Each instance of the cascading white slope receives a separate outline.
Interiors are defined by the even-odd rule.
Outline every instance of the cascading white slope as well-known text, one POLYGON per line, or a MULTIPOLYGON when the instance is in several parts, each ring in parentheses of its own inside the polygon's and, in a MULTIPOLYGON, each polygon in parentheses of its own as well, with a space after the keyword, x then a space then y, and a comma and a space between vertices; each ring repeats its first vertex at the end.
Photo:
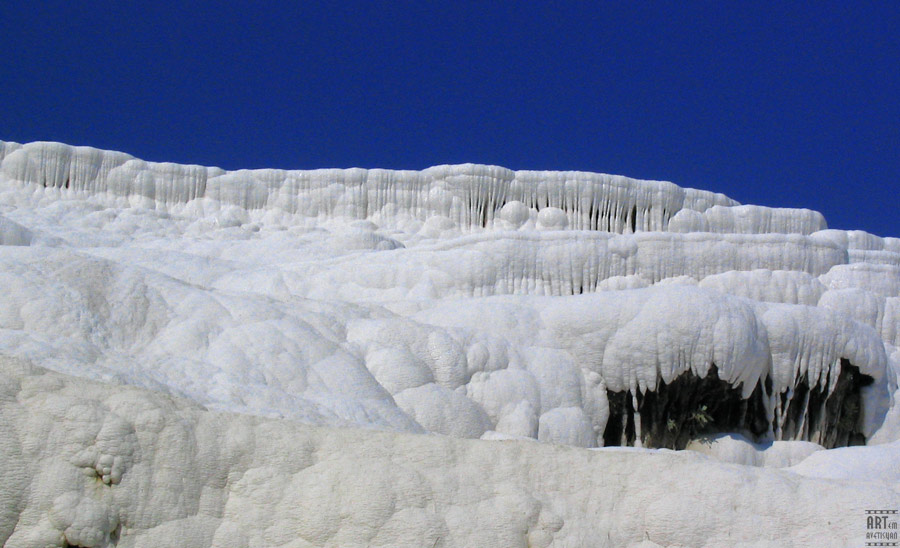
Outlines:
MULTIPOLYGON (((524 438, 582 447, 603 446, 606 428, 622 414, 611 395, 627 392, 636 409, 646 397, 684 378, 716 376, 747 402, 759 400, 768 429, 760 442, 782 444, 766 450, 730 439, 712 442, 710 452, 746 463, 789 462, 774 455, 810 453, 791 439, 824 440, 825 397, 846 389, 841 382, 849 364, 868 380, 850 426, 874 444, 900 440, 897 382, 900 363, 900 239, 829 229, 819 212, 740 205, 725 196, 667 183, 588 173, 517 171, 471 164, 415 170, 234 170, 141 161, 126 154, 53 143, 0 143, 0 327, 0 353, 59 373, 175 394, 216 410, 289 419, 323 427, 359 427, 490 440, 524 438)), ((77 544, 83 546, 132 545, 173 538, 185 512, 164 513, 165 502, 89 492, 81 485, 41 487, 34 501, 3 504, 5 508, 25 508, 0 517, 0 536, 16 546, 77 544), (149 505, 153 525, 124 522, 124 503, 149 505), (91 516, 91 534, 75 532, 79 511, 91 516)), ((416 529, 419 517, 405 510, 369 526, 355 506, 352 532, 327 526, 296 545, 404 544, 383 530, 416 529)), ((541 506, 525 528, 551 527, 528 541, 536 545, 588 542, 594 526, 566 514, 566 497, 557 492, 534 494, 541 506)), ((239 507, 247 516, 193 523, 198 546, 224 545, 230 527, 255 531, 250 514, 269 508, 266 501, 239 507)), ((118 474, 97 456, 65 456, 69 441, 49 441, 43 457, 65 477, 89 459, 101 478, 118 474)), ((491 545, 459 530, 469 513, 448 507, 436 511, 447 545, 491 545)), ((260 466, 217 461, 209 465, 223 475, 294 466, 268 449, 260 466)), ((673 527, 651 542, 693 544, 716 538, 711 532, 682 536, 673 527)), ((146 473, 176 457, 144 446, 146 473)), ((636 542, 632 529, 612 527, 608 508, 603 527, 624 542, 636 542)), ((316 437, 338 452, 340 430, 316 430, 316 437)), ((259 544, 284 545, 291 529, 275 522, 267 526, 278 539, 259 544)), ((408 446, 427 453, 450 442, 425 437, 408 446)), ((201 413, 190 420, 239 424, 244 418, 201 413)), ((26 386, 34 376, 5 369, 7 385, 26 386)), ((85 386, 82 380, 42 373, 56 387, 85 386)), ((109 387, 103 398, 132 398, 134 389, 109 387)), ((98 425, 112 408, 86 403, 98 425)), ((28 399, 30 413, 56 404, 28 399)), ((128 418, 138 436, 152 424, 128 418)), ((632 408, 634 429, 651 429, 632 408)), ((515 447, 524 454, 543 451, 522 441, 515 447)), ((483 451, 455 441, 453 451, 483 451)), ((759 481, 780 482, 790 475, 762 476, 759 481)), ((783 530, 771 543, 798 538, 783 530)), ((25 412, 9 402, 14 423, 25 412)), ((699 470, 711 463, 700 461, 686 467, 699 470)), ((501 534, 494 545, 513 545, 501 534)), ((722 468, 724 476, 749 473, 722 468)), ((5 456, 0 466, 17 467, 5 456)), ((828 489, 817 482, 803 489, 828 489)), ((14 444, 10 452, 32 451, 14 444)))

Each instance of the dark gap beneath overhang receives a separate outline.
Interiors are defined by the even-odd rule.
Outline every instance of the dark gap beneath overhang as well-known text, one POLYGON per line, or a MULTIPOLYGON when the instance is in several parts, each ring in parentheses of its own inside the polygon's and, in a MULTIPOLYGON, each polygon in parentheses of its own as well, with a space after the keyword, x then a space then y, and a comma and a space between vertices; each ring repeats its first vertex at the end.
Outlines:
POLYGON ((738 433, 754 441, 762 441, 775 432, 775 439, 813 441, 827 448, 864 444, 865 438, 861 431, 861 388, 871 383, 872 378, 860 373, 859 368, 842 359, 841 373, 831 394, 827 395, 827 382, 810 390, 808 378, 804 375, 800 378, 793 390, 774 396, 781 399, 781 419, 776 411, 771 416, 766 407, 772 388, 771 379, 765 378, 765 389, 758 383, 748 399, 742 398, 741 386, 733 386, 718 377, 718 368, 713 364, 703 378, 686 371, 668 384, 661 382, 655 391, 648 391, 633 398, 631 391, 607 392, 610 412, 603 437, 605 446, 634 445, 637 434, 633 400, 636 399, 639 411, 641 444, 645 447, 656 448, 683 449, 693 439, 699 436, 723 433, 738 433), (782 428, 777 428, 780 419, 782 428))

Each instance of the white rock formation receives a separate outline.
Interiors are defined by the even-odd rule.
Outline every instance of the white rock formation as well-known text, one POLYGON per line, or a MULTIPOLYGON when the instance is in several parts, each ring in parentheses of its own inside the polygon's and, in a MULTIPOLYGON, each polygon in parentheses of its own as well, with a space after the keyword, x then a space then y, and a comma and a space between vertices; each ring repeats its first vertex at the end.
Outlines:
POLYGON ((7 546, 381 546, 788 545, 859 543, 865 532, 863 509, 899 507, 895 476, 864 471, 900 469, 900 239, 828 229, 818 212, 741 205, 722 195, 656 182, 580 172, 516 172, 493 166, 439 166, 419 172, 382 170, 240 171, 147 162, 119 153, 52 143, 0 143, 0 471, 0 540, 7 546), (617 443, 688 447, 698 451, 584 449, 617 443), (870 446, 812 451, 866 441, 870 446))
POLYGON ((896 508, 900 502, 895 473, 900 467, 896 445, 867 448, 888 478, 849 473, 819 460, 797 472, 724 464, 691 452, 637 452, 608 449, 592 451, 521 441, 485 441, 313 426, 287 421, 208 411, 188 401, 145 390, 73 378, 4 359, 0 364, 0 472, 0 537, 8 547, 53 546, 221 546, 481 546, 485 547, 568 546, 848 546, 864 539, 864 508, 896 508), (847 478, 838 483, 818 476, 847 478))

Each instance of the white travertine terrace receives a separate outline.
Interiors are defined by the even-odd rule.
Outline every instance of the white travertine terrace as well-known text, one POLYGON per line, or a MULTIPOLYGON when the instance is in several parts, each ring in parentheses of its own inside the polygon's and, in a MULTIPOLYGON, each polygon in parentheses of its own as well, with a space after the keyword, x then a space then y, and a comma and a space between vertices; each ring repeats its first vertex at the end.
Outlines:
MULTIPOLYGON (((331 546, 844 545, 862 542, 864 508, 898 508, 900 470, 900 239, 829 229, 819 212, 741 205, 725 196, 663 182, 589 173, 520 171, 471 164, 407 171, 352 169, 235 171, 143 161, 122 153, 51 143, 0 143, 0 423, 0 542, 5 546, 331 546), (633 429, 633 444, 668 428, 651 425, 653 396, 677 399, 674 387, 692 378, 707 392, 715 379, 732 392, 748 420, 712 437, 696 436, 685 451, 603 447, 616 420, 633 429), (822 450, 849 442, 848 434, 868 446, 822 450)), ((687 424, 699 409, 683 409, 687 424)))

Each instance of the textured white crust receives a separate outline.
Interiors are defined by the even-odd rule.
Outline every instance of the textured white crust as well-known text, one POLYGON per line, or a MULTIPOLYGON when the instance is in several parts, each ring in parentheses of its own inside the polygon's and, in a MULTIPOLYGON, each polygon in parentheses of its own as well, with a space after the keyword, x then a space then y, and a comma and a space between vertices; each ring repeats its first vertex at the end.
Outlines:
POLYGON ((53 143, 0 143, 0 539, 7 546, 328 546, 845 545, 861 542, 863 509, 898 507, 900 416, 900 239, 829 229, 819 212, 741 205, 722 195, 659 182, 580 172, 528 172, 481 165, 438 166, 418 172, 381 170, 243 171, 147 162, 119 153, 53 143), (692 441, 687 452, 597 448, 614 410, 612 393, 630 391, 635 399, 686 374, 706 378, 712 370, 745 398, 763 389, 770 439, 756 444, 733 433, 692 441), (861 431, 874 446, 825 451, 810 442, 780 441, 781 427, 799 384, 831 394, 847 361, 873 381, 861 391, 861 431))
MULTIPOLYGON (((804 476, 782 470, 725 464, 694 452, 589 450, 523 441, 485 441, 309 426, 295 422, 208 411, 184 400, 128 386, 112 386, 62 375, 3 359, 0 363, 0 471, 0 540, 10 547, 63 546, 248 546, 488 546, 845 546, 863 542, 865 508, 896 508, 900 503, 893 476, 836 481, 815 477, 841 473, 818 460, 799 470, 804 476), (110 461, 118 473, 117 481, 105 482, 96 467, 110 461)), ((900 469, 895 446, 880 446, 879 474, 900 469)), ((766 459, 790 463, 792 454, 808 452, 807 448, 766 450, 766 459)), ((839 450, 814 452, 825 457, 839 450)))

